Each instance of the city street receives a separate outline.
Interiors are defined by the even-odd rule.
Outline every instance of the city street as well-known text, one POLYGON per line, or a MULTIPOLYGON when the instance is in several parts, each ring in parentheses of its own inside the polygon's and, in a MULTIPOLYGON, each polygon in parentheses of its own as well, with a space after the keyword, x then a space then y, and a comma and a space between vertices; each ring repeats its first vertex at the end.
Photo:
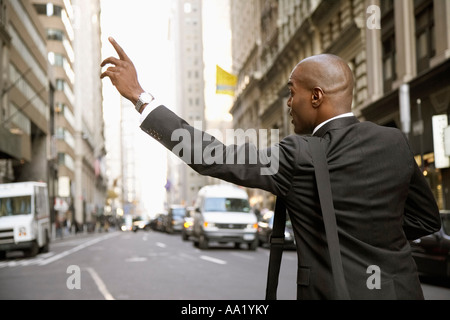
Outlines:
MULTIPOLYGON (((183 242, 179 234, 171 235, 152 231, 146 232, 116 232, 77 236, 53 242, 49 253, 41 254, 34 258, 24 259, 20 254, 10 253, 5 260, 0 260, 0 299, 89 300, 221 300, 264 300, 269 249, 260 247, 255 251, 249 251, 245 248, 235 249, 231 246, 223 245, 212 246, 209 250, 202 251, 194 247, 191 242, 183 242)), ((281 271, 278 296, 280 300, 294 300, 296 296, 295 280, 297 259, 294 251, 285 251, 281 271)), ((448 280, 444 285, 442 280, 426 277, 423 284, 426 299, 450 299, 450 288, 448 280)))
MULTIPOLYGON (((260 248, 256 251, 249 251, 244 247, 239 250, 223 245, 204 251, 194 248, 192 242, 183 242, 180 235, 171 235, 155 232, 114 232, 74 238, 56 242, 51 245, 50 253, 40 255, 31 259, 16 258, 0 261, 0 299, 164 299, 177 300, 181 299, 224 300, 260 300, 264 299, 269 250, 260 248), (81 276, 81 288, 70 290, 67 285, 68 280, 74 272, 67 272, 70 266, 79 267, 81 276)), ((296 256, 294 251, 286 251, 284 257, 281 271, 279 299, 295 299, 296 256)))

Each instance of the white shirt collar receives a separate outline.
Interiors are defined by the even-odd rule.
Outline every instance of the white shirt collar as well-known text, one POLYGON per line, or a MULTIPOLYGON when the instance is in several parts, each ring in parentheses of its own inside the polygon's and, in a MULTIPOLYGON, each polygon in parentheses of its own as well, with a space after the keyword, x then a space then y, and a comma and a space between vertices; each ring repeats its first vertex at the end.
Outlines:
POLYGON ((342 114, 335 117, 329 119, 323 122, 316 127, 313 131, 313 135, 322 127, 327 123, 334 120, 341 118, 347 117, 351 117, 355 115, 351 112, 348 113, 342 114))

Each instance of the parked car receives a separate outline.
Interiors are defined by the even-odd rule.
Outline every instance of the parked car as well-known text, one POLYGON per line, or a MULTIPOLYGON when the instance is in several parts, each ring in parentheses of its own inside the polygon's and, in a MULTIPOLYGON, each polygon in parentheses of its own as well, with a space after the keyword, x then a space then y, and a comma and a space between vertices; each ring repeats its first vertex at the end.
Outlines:
POLYGON ((205 186, 199 191, 195 205, 194 228, 193 232, 194 244, 201 249, 208 249, 210 242, 227 243, 234 243, 235 247, 239 247, 242 243, 247 244, 250 250, 256 250, 258 244, 258 240, 256 235, 257 229, 257 217, 251 209, 246 191, 234 185, 223 185, 217 185, 205 186))
POLYGON ((183 219, 183 223, 181 231, 181 236, 183 241, 188 241, 192 235, 193 234, 194 216, 195 212, 195 208, 193 207, 188 207, 187 209, 186 207, 186 212, 184 217, 183 219))
POLYGON ((132 231, 135 232, 139 231, 140 230, 149 231, 150 229, 150 221, 147 219, 142 217, 138 217, 138 218, 133 219, 132 231))
MULTIPOLYGON (((273 229, 274 213, 273 211, 267 211, 262 217, 262 218, 258 224, 258 237, 259 245, 262 246, 269 245, 270 241, 270 237, 273 229)), ((285 240, 284 249, 294 249, 296 248, 294 235, 292 226, 291 222, 287 217, 286 221, 285 234, 285 240)))
POLYGON ((439 231, 431 235, 426 236, 411 242, 412 254, 418 268, 419 273, 430 275, 439 276, 450 277, 450 210, 442 210, 440 214, 442 222, 442 226, 439 231))
POLYGON ((186 207, 182 205, 171 205, 169 208, 167 216, 165 222, 165 231, 170 234, 171 234, 175 232, 181 232, 182 230, 183 224, 183 220, 186 213, 186 207))

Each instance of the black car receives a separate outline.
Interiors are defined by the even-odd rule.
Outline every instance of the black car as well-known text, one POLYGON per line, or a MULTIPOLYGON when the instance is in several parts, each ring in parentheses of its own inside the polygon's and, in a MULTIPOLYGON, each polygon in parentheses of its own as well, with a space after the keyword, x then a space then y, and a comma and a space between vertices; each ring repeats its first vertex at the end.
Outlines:
POLYGON ((165 231, 170 234, 174 233, 175 232, 181 232, 183 227, 184 219, 186 212, 186 207, 182 205, 171 205, 168 211, 165 222, 165 231))
POLYGON ((150 222, 150 228, 155 231, 159 231, 164 232, 166 231, 165 226, 165 222, 167 215, 167 213, 159 213, 161 214, 157 214, 155 218, 150 222))
MULTIPOLYGON (((272 233, 273 225, 274 215, 273 211, 269 211, 264 214, 262 218, 258 223, 258 230, 257 234, 258 234, 259 245, 262 246, 269 245, 270 237, 272 233)), ((285 233, 285 240, 284 249, 296 249, 294 235, 291 222, 287 216, 286 222, 285 233)))
POLYGON ((450 210, 445 210, 440 212, 442 223, 441 229, 437 232, 431 235, 426 236, 416 240, 411 243, 412 250, 412 254, 418 268, 419 273, 428 275, 450 277, 450 210))

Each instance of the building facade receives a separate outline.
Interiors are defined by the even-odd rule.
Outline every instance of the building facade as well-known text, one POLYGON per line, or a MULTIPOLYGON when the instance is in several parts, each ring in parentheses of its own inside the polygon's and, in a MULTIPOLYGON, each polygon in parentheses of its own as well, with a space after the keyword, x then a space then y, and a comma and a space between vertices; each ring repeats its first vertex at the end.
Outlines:
POLYGON ((101 72, 100 65, 102 61, 101 52, 101 34, 100 15, 101 11, 100 0, 72 0, 74 15, 73 23, 74 35, 73 45, 75 56, 74 68, 75 74, 75 152, 75 196, 74 207, 76 220, 80 223, 94 223, 99 217, 104 215, 104 209, 106 201, 107 187, 105 158, 106 160, 106 152, 104 132, 102 82, 99 76, 101 72))
POLYGON ((30 1, 24 0, 14 1, 2 0, 0 4, 0 92, 0 183, 18 182, 31 180, 48 182, 49 186, 50 204, 56 192, 56 167, 57 155, 53 138, 55 131, 53 124, 55 115, 51 106, 53 102, 54 84, 49 80, 50 76, 47 59, 47 36, 46 31, 35 9, 30 1))
POLYGON ((75 137, 76 133, 75 126, 75 96, 74 92, 75 78, 74 65, 75 57, 73 48, 74 32, 72 24, 73 16, 73 8, 70 1, 49 1, 31 0, 32 4, 44 28, 46 43, 46 53, 48 64, 49 80, 54 90, 53 100, 50 108, 54 113, 53 123, 54 133, 50 138, 54 143, 53 151, 56 155, 55 164, 57 176, 55 180, 57 187, 55 197, 56 208, 57 214, 55 220, 62 223, 64 220, 73 221, 75 192, 73 188, 75 179, 75 137))
POLYGON ((0 66, 2 76, 0 80, 1 92, 1 134, 0 151, 2 155, 0 179, 4 182, 21 181, 32 178, 38 180, 47 181, 47 138, 50 128, 49 94, 50 88, 48 77, 46 42, 46 36, 45 31, 32 5, 27 1, 4 1, 0 2, 1 10, 1 60, 0 66))
MULTIPOLYGON (((279 129, 280 138, 292 133, 287 108, 288 93, 286 84, 293 69, 298 62, 311 55, 322 53, 336 54, 346 60, 354 73, 355 83, 353 111, 357 117, 383 125, 399 127, 409 136, 412 149, 432 187, 441 210, 450 207, 450 174, 448 168, 437 168, 435 164, 435 154, 443 150, 433 142, 433 116, 449 114, 449 77, 445 75, 450 63, 450 0, 339 0, 333 1, 311 0, 255 0, 247 1, 231 0, 231 15, 233 58, 233 70, 239 77, 235 101, 231 110, 235 128, 254 128, 279 129), (404 119, 400 115, 400 87, 406 84, 409 88, 411 104, 408 109, 410 127, 403 127, 404 119), (417 102, 421 102, 419 115, 417 102)), ((274 207, 274 197, 256 190, 250 190, 254 202, 263 207, 274 207)))
POLYGON ((53 91, 53 98, 50 107, 54 115, 51 125, 54 129, 54 133, 50 138, 53 143, 52 150, 56 158, 53 164, 56 173, 55 182, 56 187, 55 194, 56 214, 54 219, 59 225, 65 221, 74 221, 74 205, 75 193, 73 188, 75 179, 75 96, 74 92, 75 80, 74 68, 75 56, 73 48, 74 32, 72 24, 73 16, 73 9, 70 1, 47 1, 33 0, 28 2, 32 4, 44 28, 46 43, 46 53, 48 64, 49 80, 53 91))
POLYGON ((415 1, 381 1, 381 27, 377 41, 373 45, 373 54, 368 62, 375 61, 381 64, 381 74, 375 86, 378 90, 374 96, 368 98, 362 110, 363 118, 384 125, 401 128, 408 136, 412 150, 416 156, 416 160, 430 184, 440 209, 450 209, 450 163, 443 146, 442 127, 448 126, 448 117, 450 113, 450 80, 448 76, 450 69, 450 1, 417 0, 415 1), (400 97, 403 86, 408 87, 410 106, 406 117, 400 111, 400 97))
POLYGON ((125 215, 138 216, 138 205, 140 202, 140 191, 137 184, 138 179, 137 178, 138 175, 136 162, 137 156, 135 141, 137 140, 136 119, 136 113, 134 105, 126 99, 121 98, 121 125, 120 129, 121 135, 121 165, 122 195, 121 195, 124 213, 125 215))
MULTIPOLYGON (((204 70, 203 53, 202 3, 202 0, 174 0, 174 11, 172 24, 173 32, 173 38, 175 49, 175 56, 176 70, 175 75, 177 92, 176 111, 191 124, 203 127, 205 126, 204 70)), ((168 177, 171 187, 168 196, 168 200, 169 204, 180 204, 191 205, 195 199, 200 188, 206 184, 207 179, 197 173, 189 167, 183 164, 177 159, 169 154, 169 164, 168 177)))
POLYGON ((104 164, 105 150, 104 145, 102 107, 102 85, 99 78, 101 58, 100 4, 98 0, 93 1, 79 0, 32 0, 33 4, 45 29, 47 41, 47 53, 50 66, 50 77, 55 89, 53 107, 55 114, 54 120, 58 179, 57 203, 63 203, 62 207, 58 208, 60 220, 68 220, 80 230, 95 220, 96 216, 103 213, 106 197, 106 186, 104 164))
POLYGON ((24 181, 43 181, 49 185, 49 199, 53 222, 67 220, 82 225, 92 220, 92 215, 103 211, 106 194, 106 186, 103 167, 104 149, 101 82, 99 78, 101 57, 100 24, 100 1, 74 0, 0 0, 0 73, 1 104, 0 121, 0 183, 24 181))

